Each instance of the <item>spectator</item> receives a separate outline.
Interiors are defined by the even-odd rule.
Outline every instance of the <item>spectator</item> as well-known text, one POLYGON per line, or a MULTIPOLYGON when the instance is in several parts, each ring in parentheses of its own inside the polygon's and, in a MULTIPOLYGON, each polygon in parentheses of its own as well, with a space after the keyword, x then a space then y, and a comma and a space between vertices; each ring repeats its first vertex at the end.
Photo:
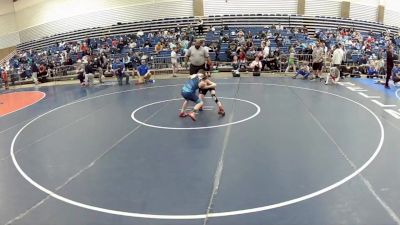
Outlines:
POLYGON ((136 54, 135 52, 131 58, 132 67, 133 71, 132 74, 134 77, 135 71, 136 71, 138 66, 140 66, 141 62, 140 64, 141 61, 139 55, 139 54, 137 51, 136 54))
POLYGON ((372 64, 372 66, 371 64, 367 71, 367 76, 368 74, 367 78, 373 78, 378 76, 378 72, 375 66, 375 65, 372 64))
POLYGON ((154 52, 155 50, 156 54, 158 54, 163 50, 163 46, 162 46, 161 42, 158 42, 155 47, 154 52))
POLYGON ((203 35, 204 33, 204 29, 203 24, 204 26, 204 21, 201 19, 200 18, 197 25, 198 27, 198 33, 199 35, 203 35))
POLYGON ((146 63, 146 61, 142 60, 141 63, 141 65, 137 68, 139 76, 139 78, 136 84, 144 84, 148 82, 153 83, 156 81, 150 79, 152 74, 148 67, 146 63))
POLYGON ((95 58, 93 62, 93 67, 94 73, 96 70, 99 74, 99 83, 104 83, 104 74, 102 66, 101 60, 97 58, 95 58))
POLYGON ((2 81, 3 82, 5 86, 5 90, 8 90, 9 88, 9 84, 7 71, 5 66, 2 67, 4 68, 0 68, 0 73, 2 81))
POLYGON ((332 65, 338 69, 340 72, 340 67, 343 60, 343 51, 338 44, 337 46, 336 44, 332 59, 332 65))
POLYGON ((303 61, 299 71, 297 71, 296 75, 295 75, 291 78, 296 79, 297 76, 300 75, 302 76, 302 79, 308 79, 308 78, 310 74, 310 69, 308 65, 308 61, 303 61))
MULTIPOLYGON (((85 85, 84 80, 85 79, 84 74, 84 66, 81 61, 82 60, 78 60, 76 68, 76 71, 78 75, 78 78, 80 82, 81 86, 84 86, 85 85)), ((41 67, 43 66, 42 64, 41 67)))
POLYGON ((291 48, 290 50, 290 54, 288 60, 288 65, 286 70, 285 73, 288 73, 291 66, 293 68, 293 72, 296 72, 295 57, 295 53, 294 49, 291 48))
POLYGON ((398 85, 400 81, 400 64, 399 64, 395 66, 394 66, 392 70, 392 79, 394 83, 395 86, 399 86, 398 85))
POLYGON ((257 56, 254 61, 250 64, 250 67, 253 71, 253 76, 260 76, 261 68, 262 68, 262 64, 258 56, 257 56))
POLYGON ((276 61, 276 57, 274 55, 272 51, 270 51, 269 55, 268 55, 266 60, 266 64, 270 71, 271 70, 278 70, 278 65, 276 61))
POLYGON ((171 61, 173 73, 173 77, 177 77, 176 74, 179 68, 179 66, 177 56, 178 49, 175 47, 173 47, 171 53, 171 61))
POLYGON ((150 48, 154 46, 149 42, 151 41, 147 40, 146 40, 143 45, 144 48, 150 48))
POLYGON ((35 85, 38 85, 38 75, 39 69, 34 61, 33 63, 32 61, 31 67, 33 82, 34 80, 35 85))
POLYGON ((85 64, 85 79, 84 86, 88 87, 89 85, 93 85, 94 83, 94 79, 95 69, 93 67, 93 63, 91 59, 89 58, 87 62, 85 64))
POLYGON ((131 69, 132 67, 132 65, 130 57, 128 53, 126 53, 123 59, 123 62, 126 69, 131 69))
POLYGON ((231 64, 233 69, 232 72, 233 76, 236 77, 240 77, 240 73, 239 68, 240 70, 240 64, 238 60, 238 58, 235 54, 235 56, 233 56, 233 60, 231 64))
POLYGON ((118 58, 117 58, 115 63, 112 66, 113 74, 117 77, 118 83, 121 87, 123 80, 124 76, 126 80, 125 84, 126 83, 128 86, 129 82, 129 76, 126 71, 125 68, 125 66, 122 61, 118 58))

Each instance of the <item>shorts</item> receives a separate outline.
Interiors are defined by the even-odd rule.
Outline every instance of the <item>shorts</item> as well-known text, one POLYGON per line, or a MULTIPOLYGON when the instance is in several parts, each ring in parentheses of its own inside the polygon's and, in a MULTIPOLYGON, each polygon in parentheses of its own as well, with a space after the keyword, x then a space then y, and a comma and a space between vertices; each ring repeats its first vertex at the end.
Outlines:
POLYGON ((181 94, 182 96, 185 100, 195 102, 197 104, 201 102, 200 98, 194 93, 186 92, 182 91, 181 94))
POLYGON ((215 92, 215 88, 210 88, 212 89, 199 89, 199 94, 201 94, 206 95, 209 90, 211 92, 213 89, 215 92))
POLYGON ((322 62, 320 63, 313 63, 313 65, 312 66, 314 71, 319 70, 321 71, 323 66, 322 62))
POLYGON ((204 69, 203 70, 205 69, 205 65, 197 66, 191 64, 190 67, 190 75, 197 74, 200 69, 204 69))
POLYGON ((179 66, 178 62, 173 62, 171 63, 174 68, 178 68, 179 66))

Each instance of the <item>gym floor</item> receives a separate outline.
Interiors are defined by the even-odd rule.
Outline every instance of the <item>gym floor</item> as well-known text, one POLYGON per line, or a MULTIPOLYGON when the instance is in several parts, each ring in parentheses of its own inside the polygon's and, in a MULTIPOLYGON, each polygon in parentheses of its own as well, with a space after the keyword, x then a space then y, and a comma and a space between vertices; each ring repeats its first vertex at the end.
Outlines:
POLYGON ((197 122, 177 116, 182 103, 180 92, 184 79, 159 80, 154 84, 139 86, 118 86, 113 83, 86 88, 73 85, 18 89, 19 94, 35 94, 35 99, 8 108, 11 102, 19 102, 20 96, 0 95, 0 128, 0 224, 27 225, 89 225, 105 224, 169 225, 174 224, 245 225, 333 225, 342 224, 389 225, 400 224, 400 117, 399 89, 388 90, 368 79, 347 79, 339 85, 325 85, 320 82, 286 78, 247 77, 239 78, 217 79, 217 95, 224 105, 227 116, 219 117, 215 103, 210 99, 206 99, 206 107, 199 113, 197 122))

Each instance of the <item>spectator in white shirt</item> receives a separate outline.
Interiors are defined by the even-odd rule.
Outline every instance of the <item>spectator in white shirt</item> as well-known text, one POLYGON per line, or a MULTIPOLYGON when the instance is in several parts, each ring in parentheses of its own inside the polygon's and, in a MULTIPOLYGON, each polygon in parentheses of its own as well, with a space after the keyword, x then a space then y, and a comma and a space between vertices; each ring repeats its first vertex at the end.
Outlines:
POLYGON ((261 72, 262 65, 261 61, 260 61, 258 56, 257 56, 254 61, 250 64, 250 68, 252 68, 253 72, 253 76, 260 76, 260 72, 261 72))
POLYGON ((176 74, 179 68, 179 66, 177 56, 178 49, 175 47, 173 47, 171 53, 171 61, 173 73, 173 77, 177 77, 176 74))
POLYGON ((332 59, 332 65, 338 69, 339 71, 343 60, 344 53, 342 49, 339 44, 335 46, 336 50, 335 48, 332 59))

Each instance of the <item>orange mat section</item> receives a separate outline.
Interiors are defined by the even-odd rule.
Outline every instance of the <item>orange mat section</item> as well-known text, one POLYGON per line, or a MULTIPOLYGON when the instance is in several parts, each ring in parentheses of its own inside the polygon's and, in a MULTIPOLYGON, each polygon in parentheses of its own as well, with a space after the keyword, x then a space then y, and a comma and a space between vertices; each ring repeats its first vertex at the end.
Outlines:
POLYGON ((37 91, 29 91, 27 92, 16 92, 4 94, 0 94, 0 117, 4 116, 25 108, 38 102, 45 97, 45 93, 37 91))

